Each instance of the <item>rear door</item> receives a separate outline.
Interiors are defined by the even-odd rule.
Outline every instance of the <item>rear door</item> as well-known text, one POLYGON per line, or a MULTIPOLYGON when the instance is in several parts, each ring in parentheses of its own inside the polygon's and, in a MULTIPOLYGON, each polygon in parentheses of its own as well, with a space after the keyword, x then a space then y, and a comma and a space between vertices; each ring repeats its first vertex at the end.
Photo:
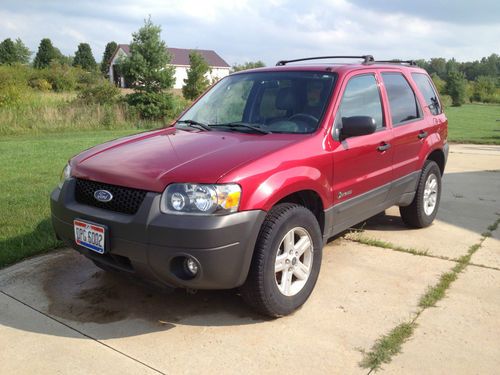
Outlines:
POLYGON ((419 167, 419 156, 425 139, 428 135, 428 128, 431 124, 431 119, 425 117, 414 90, 410 83, 409 77, 397 70, 383 70, 381 74, 386 99, 389 109, 389 114, 388 118, 393 130, 393 172, 394 180, 402 179, 405 181, 412 178, 419 167))
POLYGON ((378 207, 382 206, 386 198, 392 177, 392 162, 393 154, 391 130, 387 127, 379 84, 376 73, 371 71, 349 75, 344 81, 340 103, 337 110, 333 130, 333 138, 341 141, 334 151, 334 162, 333 181, 335 220, 334 229, 351 225, 367 218, 371 212, 376 212, 378 207), (369 116, 376 120, 377 131, 372 134, 348 138, 343 140, 340 137, 342 125, 342 119, 350 116, 369 116))

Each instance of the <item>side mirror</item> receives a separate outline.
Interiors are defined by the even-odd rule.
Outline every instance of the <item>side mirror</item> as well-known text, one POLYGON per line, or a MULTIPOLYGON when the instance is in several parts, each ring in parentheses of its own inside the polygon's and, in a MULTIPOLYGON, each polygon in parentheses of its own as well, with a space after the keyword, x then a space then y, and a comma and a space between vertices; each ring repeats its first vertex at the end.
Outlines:
POLYGON ((350 117, 342 117, 342 124, 341 135, 345 140, 345 138, 358 136, 371 134, 376 131, 376 121, 372 117, 368 116, 354 116, 350 117))

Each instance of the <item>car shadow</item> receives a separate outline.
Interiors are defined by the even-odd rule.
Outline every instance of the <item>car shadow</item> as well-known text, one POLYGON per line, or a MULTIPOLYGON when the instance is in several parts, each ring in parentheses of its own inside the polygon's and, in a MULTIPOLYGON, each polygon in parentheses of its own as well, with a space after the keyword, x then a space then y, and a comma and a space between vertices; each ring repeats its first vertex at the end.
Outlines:
MULTIPOLYGON (((13 276, 14 281, 23 285, 23 290, 10 291, 8 284, 3 286, 0 279, 0 289, 7 295, 11 295, 20 301, 60 322, 83 331, 90 329, 92 337, 100 339, 133 336, 168 330, 180 325, 213 326, 245 325, 264 322, 270 319, 254 312, 245 304, 237 290, 199 291, 195 294, 189 293, 181 289, 170 291, 136 280, 118 272, 107 272, 98 268, 90 261, 73 250, 62 250, 55 256, 46 256, 42 263, 18 273, 13 276), (35 290, 40 288, 40 296, 34 299, 32 295, 31 285, 35 290), (95 327, 108 327, 104 329, 95 329, 95 327)), ((50 325, 39 324, 17 319, 8 314, 0 314, 0 325, 13 326, 17 329, 39 332, 45 334, 55 334, 50 325)), ((74 335, 72 331, 67 331, 68 335, 74 335)))

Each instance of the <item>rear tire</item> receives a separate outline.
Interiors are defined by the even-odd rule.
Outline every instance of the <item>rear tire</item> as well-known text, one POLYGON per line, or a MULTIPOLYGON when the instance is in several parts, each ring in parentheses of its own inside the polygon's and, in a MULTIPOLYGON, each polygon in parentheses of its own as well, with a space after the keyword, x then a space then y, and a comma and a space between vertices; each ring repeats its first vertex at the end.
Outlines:
POLYGON ((441 192, 441 172, 438 166, 434 161, 428 160, 424 165, 418 184, 416 193, 412 202, 409 206, 401 207, 399 208, 402 220, 406 224, 411 227, 422 228, 429 226, 433 221, 436 216, 439 207, 441 192))
POLYGON ((278 317, 288 315, 304 304, 312 292, 318 277, 321 264, 323 243, 320 228, 317 220, 310 210, 300 205, 289 203, 283 203, 275 206, 268 214, 261 228, 257 241, 251 266, 246 282, 241 288, 242 295, 245 301, 259 312, 270 317, 278 317))

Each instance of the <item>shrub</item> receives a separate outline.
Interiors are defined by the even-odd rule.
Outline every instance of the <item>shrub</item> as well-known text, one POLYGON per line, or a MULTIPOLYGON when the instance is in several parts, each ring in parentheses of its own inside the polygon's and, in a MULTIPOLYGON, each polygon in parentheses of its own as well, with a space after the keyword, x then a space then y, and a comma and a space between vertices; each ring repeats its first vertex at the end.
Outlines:
POLYGON ((46 79, 42 78, 34 78, 34 77, 29 80, 28 85, 32 88, 44 92, 52 90, 52 86, 46 79))
POLYGON ((169 114, 173 108, 173 98, 171 93, 155 92, 138 92, 127 95, 126 99, 127 103, 135 108, 143 119, 163 119, 169 116, 169 114))
POLYGON ((78 94, 78 99, 88 104, 111 104, 117 101, 117 100, 120 95, 120 90, 114 85, 107 81, 102 81, 97 85, 85 88, 78 94))
POLYGON ((446 90, 447 94, 451 96, 452 100, 452 106, 461 106, 465 101, 467 93, 467 83, 464 74, 460 72, 449 72, 446 83, 446 90))
POLYGON ((96 71, 88 72, 90 71, 85 71, 79 68, 75 68, 74 67, 77 81, 77 89, 81 90, 82 89, 90 87, 88 86, 93 86, 100 83, 102 80, 102 76, 96 71))
POLYGON ((441 95, 440 98, 443 106, 446 107, 452 106, 452 98, 448 95, 441 95))
POLYGON ((27 68, 20 66, 0 66, 0 107, 7 106, 14 106, 18 105, 29 96, 29 89, 26 82, 27 72, 27 68))

